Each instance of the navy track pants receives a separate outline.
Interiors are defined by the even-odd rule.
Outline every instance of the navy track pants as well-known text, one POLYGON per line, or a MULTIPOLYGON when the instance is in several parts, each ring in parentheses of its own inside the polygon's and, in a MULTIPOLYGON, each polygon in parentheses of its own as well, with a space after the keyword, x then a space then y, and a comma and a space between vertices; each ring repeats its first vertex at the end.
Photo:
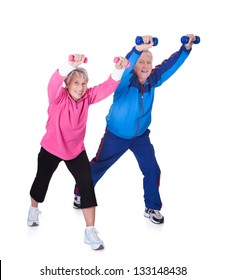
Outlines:
MULTIPOLYGON (((134 155, 139 165, 139 167, 143 175, 143 181, 144 197, 145 207, 157 210, 161 210, 162 204, 159 192, 160 174, 161 172, 155 156, 154 148, 150 141, 149 135, 150 131, 148 129, 143 135, 130 139, 125 139, 117 136, 113 134, 108 130, 106 130, 104 135, 99 146, 96 156, 92 159, 91 164, 91 170, 94 187, 98 181, 113 164, 129 149, 134 155)), ((78 186, 75 186, 74 194, 79 194, 78 186)))

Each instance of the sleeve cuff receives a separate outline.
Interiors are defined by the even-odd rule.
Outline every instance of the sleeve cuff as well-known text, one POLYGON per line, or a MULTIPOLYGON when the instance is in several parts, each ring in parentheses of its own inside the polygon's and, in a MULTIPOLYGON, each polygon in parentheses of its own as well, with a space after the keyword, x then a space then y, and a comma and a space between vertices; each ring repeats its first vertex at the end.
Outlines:
POLYGON ((64 77, 66 77, 69 73, 75 69, 74 67, 69 64, 68 63, 68 62, 64 64, 58 69, 60 75, 64 77))
POLYGON ((112 79, 116 81, 122 80, 121 79, 125 69, 120 69, 122 70, 115 68, 114 69, 114 70, 111 75, 112 79))

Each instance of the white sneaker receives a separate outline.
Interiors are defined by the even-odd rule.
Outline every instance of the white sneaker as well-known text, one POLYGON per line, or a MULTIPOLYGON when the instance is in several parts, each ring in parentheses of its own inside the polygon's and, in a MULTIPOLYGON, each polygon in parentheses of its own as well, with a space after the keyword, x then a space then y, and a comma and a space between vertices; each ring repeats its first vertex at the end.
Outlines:
POLYGON ((27 220, 27 225, 30 226, 38 226, 39 224, 39 214, 41 213, 38 208, 34 207, 30 207, 27 220))
POLYGON ((159 224, 164 223, 164 218, 159 211, 160 210, 156 210, 145 208, 144 216, 147 218, 151 218, 149 219, 154 223, 159 224))
POLYGON ((94 250, 99 250, 104 249, 104 244, 102 240, 98 237, 97 230, 96 231, 95 227, 89 227, 85 229, 85 233, 84 242, 87 244, 91 245, 91 248, 94 250))

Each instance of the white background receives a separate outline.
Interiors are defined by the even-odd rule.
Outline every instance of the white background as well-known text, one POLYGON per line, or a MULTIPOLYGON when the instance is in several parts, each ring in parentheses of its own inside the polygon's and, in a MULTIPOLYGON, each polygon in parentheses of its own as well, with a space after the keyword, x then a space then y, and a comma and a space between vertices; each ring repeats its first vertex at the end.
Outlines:
MULTIPOLYGON (((188 276, 154 276, 157 279, 224 279, 224 190, 224 122, 225 118, 224 107, 224 37, 223 33, 224 19, 222 0, 206 1, 191 0, 187 1, 169 0, 155 1, 145 0, 133 1, 73 0, 49 1, 7 0, 0 3, 1 50, 0 55, 1 99, 0 105, 1 137, 0 153, 1 169, 0 196, 0 258, 2 262, 2 275, 4 280, 21 279, 97 279, 93 276, 40 276, 40 269, 45 267, 52 268, 92 268, 96 265, 100 268, 123 268, 127 273, 123 276, 100 276, 99 279, 155 279, 148 276, 134 276, 133 267, 138 266, 172 267, 184 266, 188 268, 188 276), (107 247, 102 251, 94 251, 83 243, 84 220, 80 211, 72 209, 74 184, 73 179, 62 162, 53 176, 45 202, 39 207, 42 212, 39 228, 28 228, 26 224, 28 209, 30 205, 29 191, 35 175, 37 157, 47 118, 47 84, 51 75, 67 58, 70 53, 84 53, 90 61, 85 65, 90 77, 89 86, 97 85, 108 77, 114 66, 112 61, 115 56, 124 56, 133 47, 136 36, 148 34, 158 37, 160 44, 152 49, 155 66, 180 48, 180 36, 191 33, 201 36, 201 44, 193 46, 193 51, 180 70, 156 92, 151 128, 151 137, 162 172, 160 189, 163 203, 162 213, 165 217, 164 225, 155 225, 143 216, 144 207, 142 183, 142 175, 132 154, 128 152, 112 167, 96 186, 97 204, 96 226, 107 247)), ((105 128, 105 118, 112 100, 112 96, 90 108, 85 144, 90 159, 94 156, 105 128)))

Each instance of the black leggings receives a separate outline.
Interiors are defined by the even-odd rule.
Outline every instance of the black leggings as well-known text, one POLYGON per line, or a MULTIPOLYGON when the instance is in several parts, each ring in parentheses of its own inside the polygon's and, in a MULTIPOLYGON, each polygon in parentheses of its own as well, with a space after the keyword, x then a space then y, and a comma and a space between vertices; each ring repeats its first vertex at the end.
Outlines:
MULTIPOLYGON (((73 176, 75 180, 77 185, 79 185, 79 190, 81 194, 82 199, 81 200, 81 208, 85 208, 92 207, 97 205, 91 173, 90 165, 89 160, 87 156, 86 151, 84 151, 74 159, 70 160, 64 160, 67 167, 73 176)), ((38 166, 37 173, 31 188, 30 193, 31 197, 38 202, 43 202, 45 198, 51 178, 53 174, 62 160, 58 157, 53 155, 45 150, 42 146, 38 156, 38 166)))

